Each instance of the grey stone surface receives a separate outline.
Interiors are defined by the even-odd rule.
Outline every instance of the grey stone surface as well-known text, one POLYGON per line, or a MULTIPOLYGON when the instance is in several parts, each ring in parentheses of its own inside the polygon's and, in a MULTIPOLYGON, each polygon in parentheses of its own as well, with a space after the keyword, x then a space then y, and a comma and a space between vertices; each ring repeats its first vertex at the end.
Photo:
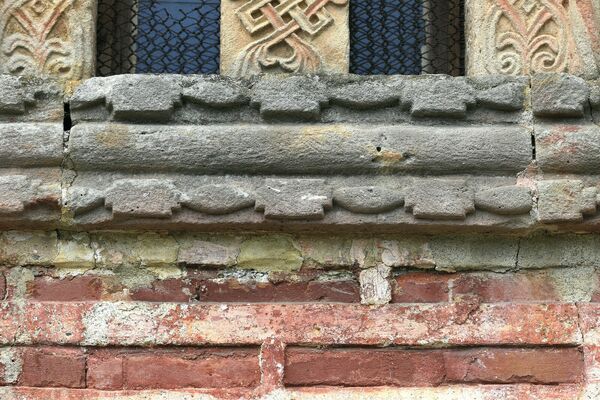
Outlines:
MULTIPOLYGON (((497 208, 500 212, 470 213, 465 221, 459 211, 449 219, 443 204, 431 212, 430 219, 417 218, 402 206, 403 193, 408 193, 414 189, 414 179, 399 177, 374 178, 355 176, 311 176, 300 178, 273 178, 257 176, 193 176, 178 174, 159 175, 153 174, 136 175, 135 180, 128 174, 81 172, 74 183, 65 190, 65 210, 71 219, 64 221, 75 227, 99 228, 104 227, 171 229, 196 229, 227 230, 235 227, 272 229, 283 221, 288 229, 304 229, 302 224, 317 223, 323 230, 360 226, 390 229, 421 225, 424 230, 439 230, 441 226, 452 230, 462 226, 475 229, 496 227, 503 229, 532 228, 535 221, 528 212, 507 214, 500 204, 497 208), (123 210, 121 215, 114 215, 109 204, 105 204, 104 198, 118 187, 123 210), (158 187, 162 181, 169 187, 169 191, 155 191, 156 195, 147 195, 139 186, 148 186, 149 182, 158 187), (376 186, 363 186, 368 181, 376 186), (147 210, 166 210, 161 212, 147 210)), ((454 198, 458 190, 469 195, 460 201, 473 203, 473 193, 507 187, 516 178, 486 177, 472 178, 468 181, 451 180, 464 186, 449 185, 445 190, 436 178, 419 179, 419 185, 430 183, 438 186, 438 199, 454 198)))
POLYGON ((20 214, 24 212, 25 207, 40 200, 40 196, 39 191, 41 182, 23 175, 10 175, 6 176, 0 176, 0 215, 13 214, 20 214))
POLYGON ((336 189, 333 194, 335 203, 346 209, 357 213, 374 214, 390 211, 403 205, 404 201, 404 194, 398 190, 391 190, 387 188, 381 187, 365 186, 367 187, 352 187, 336 189))
POLYGON ((257 82, 251 89, 251 104, 259 109, 262 116, 268 119, 285 119, 292 118, 312 120, 318 120, 320 115, 321 107, 327 105, 329 101, 326 90, 325 84, 321 83, 318 77, 304 76, 268 76, 257 82))
POLYGON ((467 109, 476 104, 475 91, 464 79, 428 78, 405 82, 402 94, 402 103, 409 107, 412 115, 416 117, 436 117, 459 118, 465 118, 467 113, 467 109))
POLYGON ((600 126, 590 123, 570 123, 562 121, 555 124, 539 124, 535 130, 537 160, 540 166, 545 172, 597 174, 600 169, 600 126))
POLYGON ((379 80, 368 80, 342 84, 336 87, 331 88, 330 99, 332 103, 356 109, 369 109, 373 108, 393 106, 398 104, 401 94, 401 81, 379 80))
POLYGON ((585 215, 592 215, 596 213, 597 204, 596 203, 598 190, 594 187, 585 187, 583 182, 579 180, 565 180, 553 180, 541 181, 537 183, 538 191, 538 206, 539 220, 543 223, 566 222, 572 221, 577 222, 582 221, 585 215))
POLYGON ((404 77, 399 76, 369 77, 351 75, 315 76, 301 76, 271 75, 245 80, 216 76, 159 75, 155 76, 124 75, 87 80, 70 99, 74 122, 124 120, 146 124, 150 118, 163 123, 172 122, 189 124, 234 122, 253 123, 277 120, 344 122, 378 121, 383 123, 398 122, 409 122, 414 119, 458 118, 484 122, 497 121, 519 123, 518 111, 523 110, 524 89, 527 85, 527 78, 486 77, 471 79, 436 76, 404 77), (140 92, 123 98, 125 111, 114 113, 111 98, 119 99, 120 93, 126 93, 129 84, 142 86, 140 92), (148 113, 157 106, 160 112, 154 115, 148 113), (143 93, 156 93, 156 96, 147 96, 143 93))
POLYGON ((317 173, 332 174, 416 172, 437 173, 505 172, 514 174, 525 169, 531 160, 531 138, 527 129, 516 126, 433 127, 429 126, 303 125, 246 125, 180 126, 101 124, 79 124, 72 129, 70 139, 70 156, 76 170, 175 171, 196 173, 303 174, 317 173))
POLYGON ((0 122, 29 122, 33 121, 50 122, 62 122, 63 110, 63 92, 59 83, 50 79, 29 78, 6 75, 0 75, 0 122))
POLYGON ((63 129, 62 124, 52 123, 38 123, 29 122, 25 123, 6 123, 0 124, 0 168, 13 167, 37 167, 60 166, 63 160, 63 129))
POLYGON ((61 208, 61 192, 60 173, 57 168, 44 169, 36 168, 15 170, 9 169, 0 169, 0 229, 4 230, 17 228, 26 229, 55 229, 59 224, 61 208))
POLYGON ((211 79, 203 80, 195 83, 191 86, 183 89, 183 99, 190 102, 213 107, 233 107, 247 104, 249 100, 247 88, 243 87, 240 83, 233 80, 225 80, 214 77, 211 79))
POLYGON ((469 232, 525 232, 536 229, 595 230, 599 225, 600 141, 598 83, 558 74, 533 77, 531 92, 528 78, 491 76, 473 78, 438 76, 405 77, 313 76, 269 76, 243 80, 215 76, 133 75, 89 79, 69 98, 75 125, 68 133, 62 125, 64 92, 51 81, 0 77, 0 175, 4 190, 0 226, 3 230, 41 224, 79 229, 192 229, 205 230, 256 229, 350 231, 360 228, 368 231, 469 232), (530 105, 538 118, 532 119, 530 105))
POLYGON ((507 111, 517 111, 522 109, 524 104, 526 85, 522 82, 512 82, 508 83, 504 83, 497 86, 482 90, 476 94, 478 103, 486 107, 493 109, 507 111))
POLYGON ((517 215, 527 213, 532 209, 533 201, 530 189, 526 187, 512 186, 506 186, 480 191, 475 194, 475 204, 476 208, 498 214, 509 215, 517 215))
POLYGON ((532 104, 534 114, 539 117, 580 117, 584 116, 585 107, 590 95, 590 90, 586 81, 581 78, 566 74, 539 74, 533 76, 531 81, 532 91, 532 104))
POLYGON ((292 179, 288 180, 278 179, 268 179, 263 187, 258 191, 255 209, 259 211, 263 211, 266 218, 285 220, 306 220, 323 219, 326 210, 332 207, 332 203, 331 188, 327 187, 324 180, 314 179, 292 179))
POLYGON ((596 235, 579 235, 575 234, 563 235, 544 235, 540 234, 521 239, 518 264, 519 268, 540 268, 540 266, 551 267, 597 267, 600 256, 600 236, 596 235))
POLYGON ((422 179, 417 181, 406 193, 405 203, 406 209, 412 213, 415 217, 420 219, 455 220, 464 220, 468 214, 475 211, 473 196, 472 191, 466 186, 464 181, 456 180, 442 180, 432 179, 426 180, 422 179))
POLYGON ((135 75, 130 75, 126 78, 116 83, 112 88, 108 101, 112 108, 114 117, 119 120, 168 121, 174 111, 175 106, 180 103, 181 89, 177 83, 170 80, 161 79, 161 80, 154 79, 153 76, 135 75))
POLYGON ((254 206, 255 202, 255 197, 241 187, 230 185, 208 185, 186 191, 182 199, 181 204, 191 209, 205 213, 218 215, 231 213, 237 211, 254 206))
POLYGON ((151 218, 167 218, 171 216, 174 209, 180 208, 181 195, 171 182, 152 179, 131 179, 118 181, 107 190, 105 201, 106 206, 112 209, 113 216, 116 218, 142 218, 146 217, 151 218))

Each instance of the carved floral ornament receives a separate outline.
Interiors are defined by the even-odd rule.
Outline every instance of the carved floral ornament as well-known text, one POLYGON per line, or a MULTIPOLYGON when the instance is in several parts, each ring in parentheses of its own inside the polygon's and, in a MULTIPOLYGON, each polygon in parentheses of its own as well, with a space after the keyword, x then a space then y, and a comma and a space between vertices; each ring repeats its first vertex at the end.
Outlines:
MULTIPOLYGON (((299 73, 316 73, 321 71, 322 61, 321 50, 311 43, 311 39, 319 34, 335 22, 332 14, 328 11, 328 7, 343 6, 347 5, 348 0, 247 0, 234 11, 243 27, 255 39, 240 51, 233 66, 233 75, 244 76, 260 73, 264 68, 279 67, 285 71, 299 73), (290 53, 285 55, 276 54, 275 48, 282 45, 289 47, 290 53)), ((227 0, 235 2, 240 0, 227 0)))
POLYGON ((578 2, 559 0, 494 0, 489 3, 485 17, 486 28, 481 28, 483 33, 482 48, 487 67, 487 72, 494 74, 498 73, 511 75, 571 71, 577 71, 583 69, 596 69, 593 57, 589 60, 585 57, 592 53, 585 25, 586 18, 578 2), (582 65, 587 63, 592 65, 582 65))
POLYGON ((51 75, 66 79, 80 79, 91 75, 93 63, 93 54, 90 37, 94 31, 93 26, 88 26, 93 16, 91 2, 84 0, 6 0, 0 3, 0 60, 1 72, 22 75, 51 75), (79 19, 75 17, 79 13, 85 18, 79 19))

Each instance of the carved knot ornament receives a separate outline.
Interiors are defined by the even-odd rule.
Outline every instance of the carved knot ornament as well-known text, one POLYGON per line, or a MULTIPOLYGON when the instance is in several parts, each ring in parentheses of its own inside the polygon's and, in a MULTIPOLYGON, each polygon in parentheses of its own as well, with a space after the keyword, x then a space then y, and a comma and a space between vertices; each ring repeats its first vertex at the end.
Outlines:
POLYGON ((327 8, 333 6, 345 6, 349 0, 249 0, 234 11, 245 30, 255 39, 240 51, 233 66, 234 75, 245 76, 262 72, 265 68, 281 68, 284 72, 303 73, 316 73, 321 71, 322 61, 322 56, 319 49, 311 43, 311 39, 318 35, 334 22, 334 18, 327 8))

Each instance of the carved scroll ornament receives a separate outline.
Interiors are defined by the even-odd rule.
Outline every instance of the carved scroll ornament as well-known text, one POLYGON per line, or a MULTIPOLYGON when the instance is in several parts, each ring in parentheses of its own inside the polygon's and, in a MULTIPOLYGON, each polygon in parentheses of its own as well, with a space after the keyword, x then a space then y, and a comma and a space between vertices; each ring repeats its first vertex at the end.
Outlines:
POLYGON ((493 61, 488 67, 491 73, 516 74, 524 74, 548 72, 557 72, 566 70, 568 61, 568 55, 574 45, 568 31, 570 25, 567 11, 563 6, 561 1, 553 0, 496 0, 490 8, 487 18, 490 27, 486 30, 488 59, 493 61))

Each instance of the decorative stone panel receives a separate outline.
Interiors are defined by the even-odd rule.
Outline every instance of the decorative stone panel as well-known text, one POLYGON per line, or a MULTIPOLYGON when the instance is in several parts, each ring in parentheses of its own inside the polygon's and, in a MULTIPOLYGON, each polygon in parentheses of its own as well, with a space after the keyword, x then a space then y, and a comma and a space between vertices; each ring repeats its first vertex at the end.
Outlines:
POLYGON ((600 67, 600 5, 593 0, 570 1, 554 0, 467 0, 467 75, 500 74, 516 75, 555 72, 567 72, 588 78, 598 77, 600 67))
POLYGON ((349 0, 222 0, 221 7, 221 74, 235 76, 247 76, 267 72, 310 73, 347 73, 349 66, 349 38, 348 15, 349 0))
POLYGON ((66 80, 80 80, 93 75, 95 60, 95 12, 96 2, 92 0, 1 0, 0 5, 0 73, 31 76, 50 76, 66 80))

